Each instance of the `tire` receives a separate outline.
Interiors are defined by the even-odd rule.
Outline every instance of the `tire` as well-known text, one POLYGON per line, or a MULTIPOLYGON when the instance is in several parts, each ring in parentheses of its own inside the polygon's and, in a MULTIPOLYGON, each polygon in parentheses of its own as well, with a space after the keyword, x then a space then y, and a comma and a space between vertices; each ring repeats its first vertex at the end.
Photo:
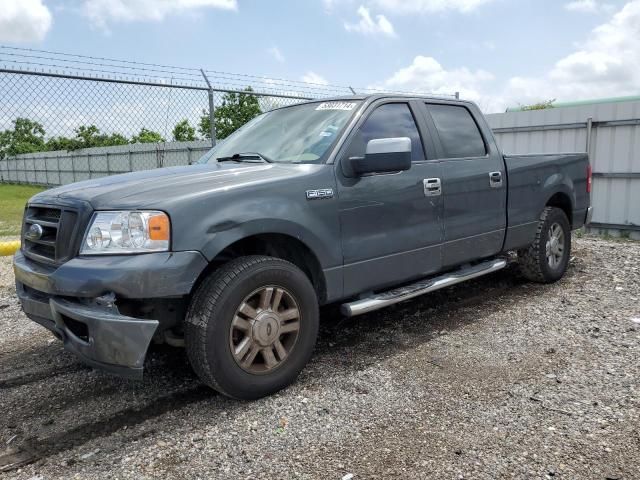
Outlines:
POLYGON ((192 367, 203 382, 223 394, 236 399, 251 400, 275 393, 292 383, 310 359, 317 337, 319 319, 317 295, 309 279, 298 267, 284 260, 265 256, 247 256, 232 260, 210 274, 197 289, 191 300, 185 320, 185 347, 192 367))
POLYGON ((534 241, 527 249, 519 250, 518 255, 520 270, 523 276, 529 280, 541 283, 552 283, 563 277, 568 266, 571 250, 571 228, 567 216, 561 209, 554 207, 546 207, 540 217, 534 241), (558 242, 557 233, 561 231, 561 238, 558 242), (553 259, 548 258, 553 253, 553 259), (554 236, 556 241, 551 241, 554 236))

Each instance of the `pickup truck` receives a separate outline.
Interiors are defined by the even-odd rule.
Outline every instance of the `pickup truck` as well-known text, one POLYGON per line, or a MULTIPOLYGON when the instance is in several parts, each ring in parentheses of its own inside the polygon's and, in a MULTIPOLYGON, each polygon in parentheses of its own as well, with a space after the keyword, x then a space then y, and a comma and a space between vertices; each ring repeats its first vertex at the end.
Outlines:
POLYGON ((93 367, 124 376, 140 378, 150 342, 185 346, 190 364, 204 383, 224 394, 239 399, 255 399, 278 391, 293 382, 311 357, 318 330, 320 305, 340 303, 344 316, 359 315, 504 268, 515 251, 523 276, 535 282, 555 282, 563 276, 570 258, 571 231, 584 225, 590 218, 590 168, 586 153, 503 156, 479 108, 471 102, 415 96, 375 95, 317 100, 277 109, 258 116, 207 152, 196 165, 150 170, 85 181, 44 191, 30 199, 25 209, 21 248, 13 258, 18 295, 27 316, 52 331, 68 350, 93 367))

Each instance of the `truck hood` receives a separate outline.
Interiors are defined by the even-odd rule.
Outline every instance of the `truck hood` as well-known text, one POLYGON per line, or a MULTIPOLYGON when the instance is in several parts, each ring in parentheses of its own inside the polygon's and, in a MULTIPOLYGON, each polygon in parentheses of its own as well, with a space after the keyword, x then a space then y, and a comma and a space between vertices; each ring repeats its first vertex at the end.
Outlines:
POLYGON ((280 163, 267 164, 231 163, 223 163, 172 167, 136 172, 78 182, 46 191, 31 198, 32 202, 44 201, 55 198, 80 200, 88 202, 96 209, 116 209, 120 208, 139 209, 148 207, 161 208, 166 204, 185 199, 193 199, 199 196, 251 186, 255 187, 259 185, 306 174, 321 167, 321 165, 300 164, 296 165, 280 163))

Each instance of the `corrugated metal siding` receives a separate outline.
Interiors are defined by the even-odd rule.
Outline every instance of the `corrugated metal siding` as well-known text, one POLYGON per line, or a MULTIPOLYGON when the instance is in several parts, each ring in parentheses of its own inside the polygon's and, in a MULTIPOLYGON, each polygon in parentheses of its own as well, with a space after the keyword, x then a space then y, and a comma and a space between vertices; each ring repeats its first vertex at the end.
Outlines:
POLYGON ((90 148, 69 152, 65 151, 45 152, 20 155, 0 161, 0 174, 3 182, 38 184, 55 186, 114 174, 172 166, 187 165, 195 161, 212 146, 210 141, 193 141, 191 142, 174 142, 159 144, 134 144, 119 146, 90 148))
POLYGON ((487 115, 488 122, 494 130, 497 141, 502 150, 508 154, 566 152, 583 152, 587 150, 587 122, 590 117, 593 122, 589 152, 594 174, 592 194, 592 204, 594 208, 593 224, 602 226, 602 230, 630 232, 633 237, 640 238, 640 101, 629 101, 575 106, 534 111, 512 112, 487 115))

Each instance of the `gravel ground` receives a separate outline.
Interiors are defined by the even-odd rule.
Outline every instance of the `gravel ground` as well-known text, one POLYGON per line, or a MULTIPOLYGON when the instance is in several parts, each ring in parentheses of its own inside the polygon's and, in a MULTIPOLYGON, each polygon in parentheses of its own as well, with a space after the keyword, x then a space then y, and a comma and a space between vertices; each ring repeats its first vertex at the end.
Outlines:
POLYGON ((640 243, 582 239, 574 240, 574 258, 567 276, 557 284, 544 286, 525 282, 511 269, 355 319, 341 319, 334 308, 324 311, 320 339, 314 357, 295 385, 272 397, 253 402, 230 401, 202 387, 192 373, 182 350, 154 348, 143 383, 114 378, 81 366, 51 335, 25 318, 14 296, 10 260, 0 258, 0 469, 2 478, 48 479, 55 478, 352 478, 517 478, 640 479, 640 243), (8 468, 7 463, 23 461, 24 466, 8 468))

